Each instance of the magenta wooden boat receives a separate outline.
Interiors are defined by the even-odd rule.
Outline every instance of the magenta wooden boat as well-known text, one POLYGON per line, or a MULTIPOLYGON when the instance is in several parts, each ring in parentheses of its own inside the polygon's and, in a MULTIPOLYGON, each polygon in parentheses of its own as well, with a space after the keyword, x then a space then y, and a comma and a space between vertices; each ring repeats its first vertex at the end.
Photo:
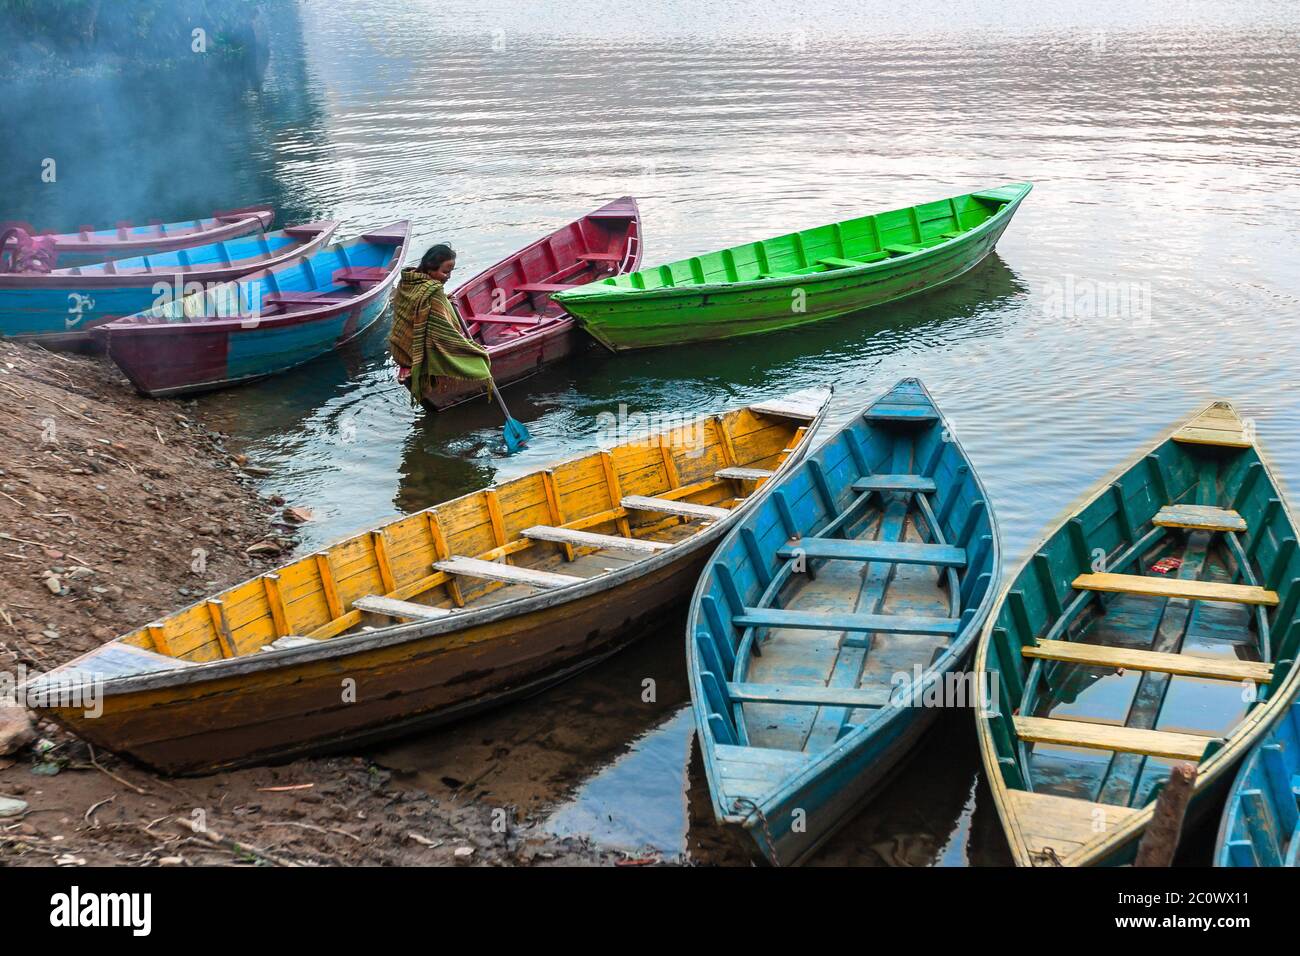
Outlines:
POLYGON ((97 229, 87 226, 76 232, 58 234, 48 231, 39 232, 26 222, 0 222, 0 263, 4 260, 3 252, 15 229, 30 235, 51 238, 57 259, 55 265, 60 268, 131 256, 154 254, 266 231, 274 220, 274 209, 268 205, 255 205, 236 209, 214 212, 210 217, 169 223, 154 221, 140 227, 124 220, 111 229, 97 229))
MULTIPOLYGON (((639 209, 634 198, 626 195, 586 215, 515 253, 464 283, 450 295, 471 336, 489 350, 494 380, 501 386, 520 380, 569 355, 585 341, 571 317, 551 299, 552 293, 639 268, 641 253, 639 209)), ((444 379, 423 397, 427 407, 440 411, 486 393, 483 384, 444 379)))
POLYGON ((93 342, 95 326, 135 314, 167 301, 199 291, 316 251, 328 242, 339 223, 327 220, 175 250, 44 272, 0 273, 0 337, 20 339, 58 347, 93 342))
POLYGON ((382 315, 408 251, 410 223, 400 221, 344 242, 335 243, 209 290, 99 327, 96 332, 106 337, 108 353, 142 394, 160 397, 212 390, 259 379, 303 364, 342 345, 364 332, 382 315))

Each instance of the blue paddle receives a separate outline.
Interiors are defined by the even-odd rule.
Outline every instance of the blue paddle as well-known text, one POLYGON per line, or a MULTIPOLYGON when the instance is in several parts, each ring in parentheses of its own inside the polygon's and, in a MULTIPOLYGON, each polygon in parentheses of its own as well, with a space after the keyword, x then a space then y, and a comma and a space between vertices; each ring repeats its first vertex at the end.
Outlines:
POLYGON ((523 424, 512 417, 494 380, 489 378, 490 387, 496 398, 505 418, 505 423, 503 431, 507 452, 512 455, 524 448, 531 437, 527 429, 523 424))

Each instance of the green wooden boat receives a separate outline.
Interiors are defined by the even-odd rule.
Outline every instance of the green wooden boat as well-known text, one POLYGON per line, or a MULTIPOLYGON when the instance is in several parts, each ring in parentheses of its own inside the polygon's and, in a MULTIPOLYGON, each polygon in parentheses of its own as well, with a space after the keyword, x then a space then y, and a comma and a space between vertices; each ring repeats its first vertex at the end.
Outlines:
POLYGON ((930 289, 961 276, 990 254, 1032 184, 1018 183, 821 226, 625 274, 556 294, 554 298, 596 339, 612 350, 619 351, 772 332, 875 306, 930 289))
POLYGON ((1132 862, 1153 815, 1158 790, 1180 762, 1197 768, 1187 821, 1216 809, 1238 763, 1283 716, 1300 691, 1300 554, 1295 523, 1249 424, 1226 402, 1215 402, 1107 478, 1035 547, 998 598, 977 647, 974 674, 988 704, 975 720, 986 776, 1016 864, 1026 866, 1120 865, 1132 862))

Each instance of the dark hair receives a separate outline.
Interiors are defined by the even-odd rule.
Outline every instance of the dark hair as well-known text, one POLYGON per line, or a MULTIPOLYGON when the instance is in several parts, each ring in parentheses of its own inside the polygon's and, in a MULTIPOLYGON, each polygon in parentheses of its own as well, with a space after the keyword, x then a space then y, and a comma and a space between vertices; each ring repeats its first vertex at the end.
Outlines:
POLYGON ((456 252, 447 244, 437 244, 430 247, 424 254, 420 262, 419 269, 426 272, 435 269, 445 261, 456 258, 456 252))

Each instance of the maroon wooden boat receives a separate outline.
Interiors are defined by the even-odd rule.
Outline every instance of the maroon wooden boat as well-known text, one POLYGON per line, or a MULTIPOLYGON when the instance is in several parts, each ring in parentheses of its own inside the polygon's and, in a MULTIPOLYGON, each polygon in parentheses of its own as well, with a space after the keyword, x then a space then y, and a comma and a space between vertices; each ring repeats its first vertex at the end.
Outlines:
POLYGON ((58 234, 47 231, 38 233, 30 224, 19 222, 0 222, 0 251, 8 238, 20 231, 30 236, 38 235, 52 243, 57 267, 69 267, 124 257, 154 254, 235 238, 267 230, 274 219, 274 209, 266 204, 215 212, 207 218, 167 223, 156 220, 139 227, 125 220, 109 230, 87 226, 75 232, 58 234))
MULTIPOLYGON (((565 357, 585 342, 572 317, 551 300, 552 293, 639 268, 641 253, 639 210, 634 197, 624 196, 534 242, 464 283, 450 296, 470 336, 489 350, 494 379, 500 387, 527 377, 565 357)), ((436 387, 424 394, 425 405, 435 410, 445 409, 487 393, 481 383, 439 379, 436 387)))

